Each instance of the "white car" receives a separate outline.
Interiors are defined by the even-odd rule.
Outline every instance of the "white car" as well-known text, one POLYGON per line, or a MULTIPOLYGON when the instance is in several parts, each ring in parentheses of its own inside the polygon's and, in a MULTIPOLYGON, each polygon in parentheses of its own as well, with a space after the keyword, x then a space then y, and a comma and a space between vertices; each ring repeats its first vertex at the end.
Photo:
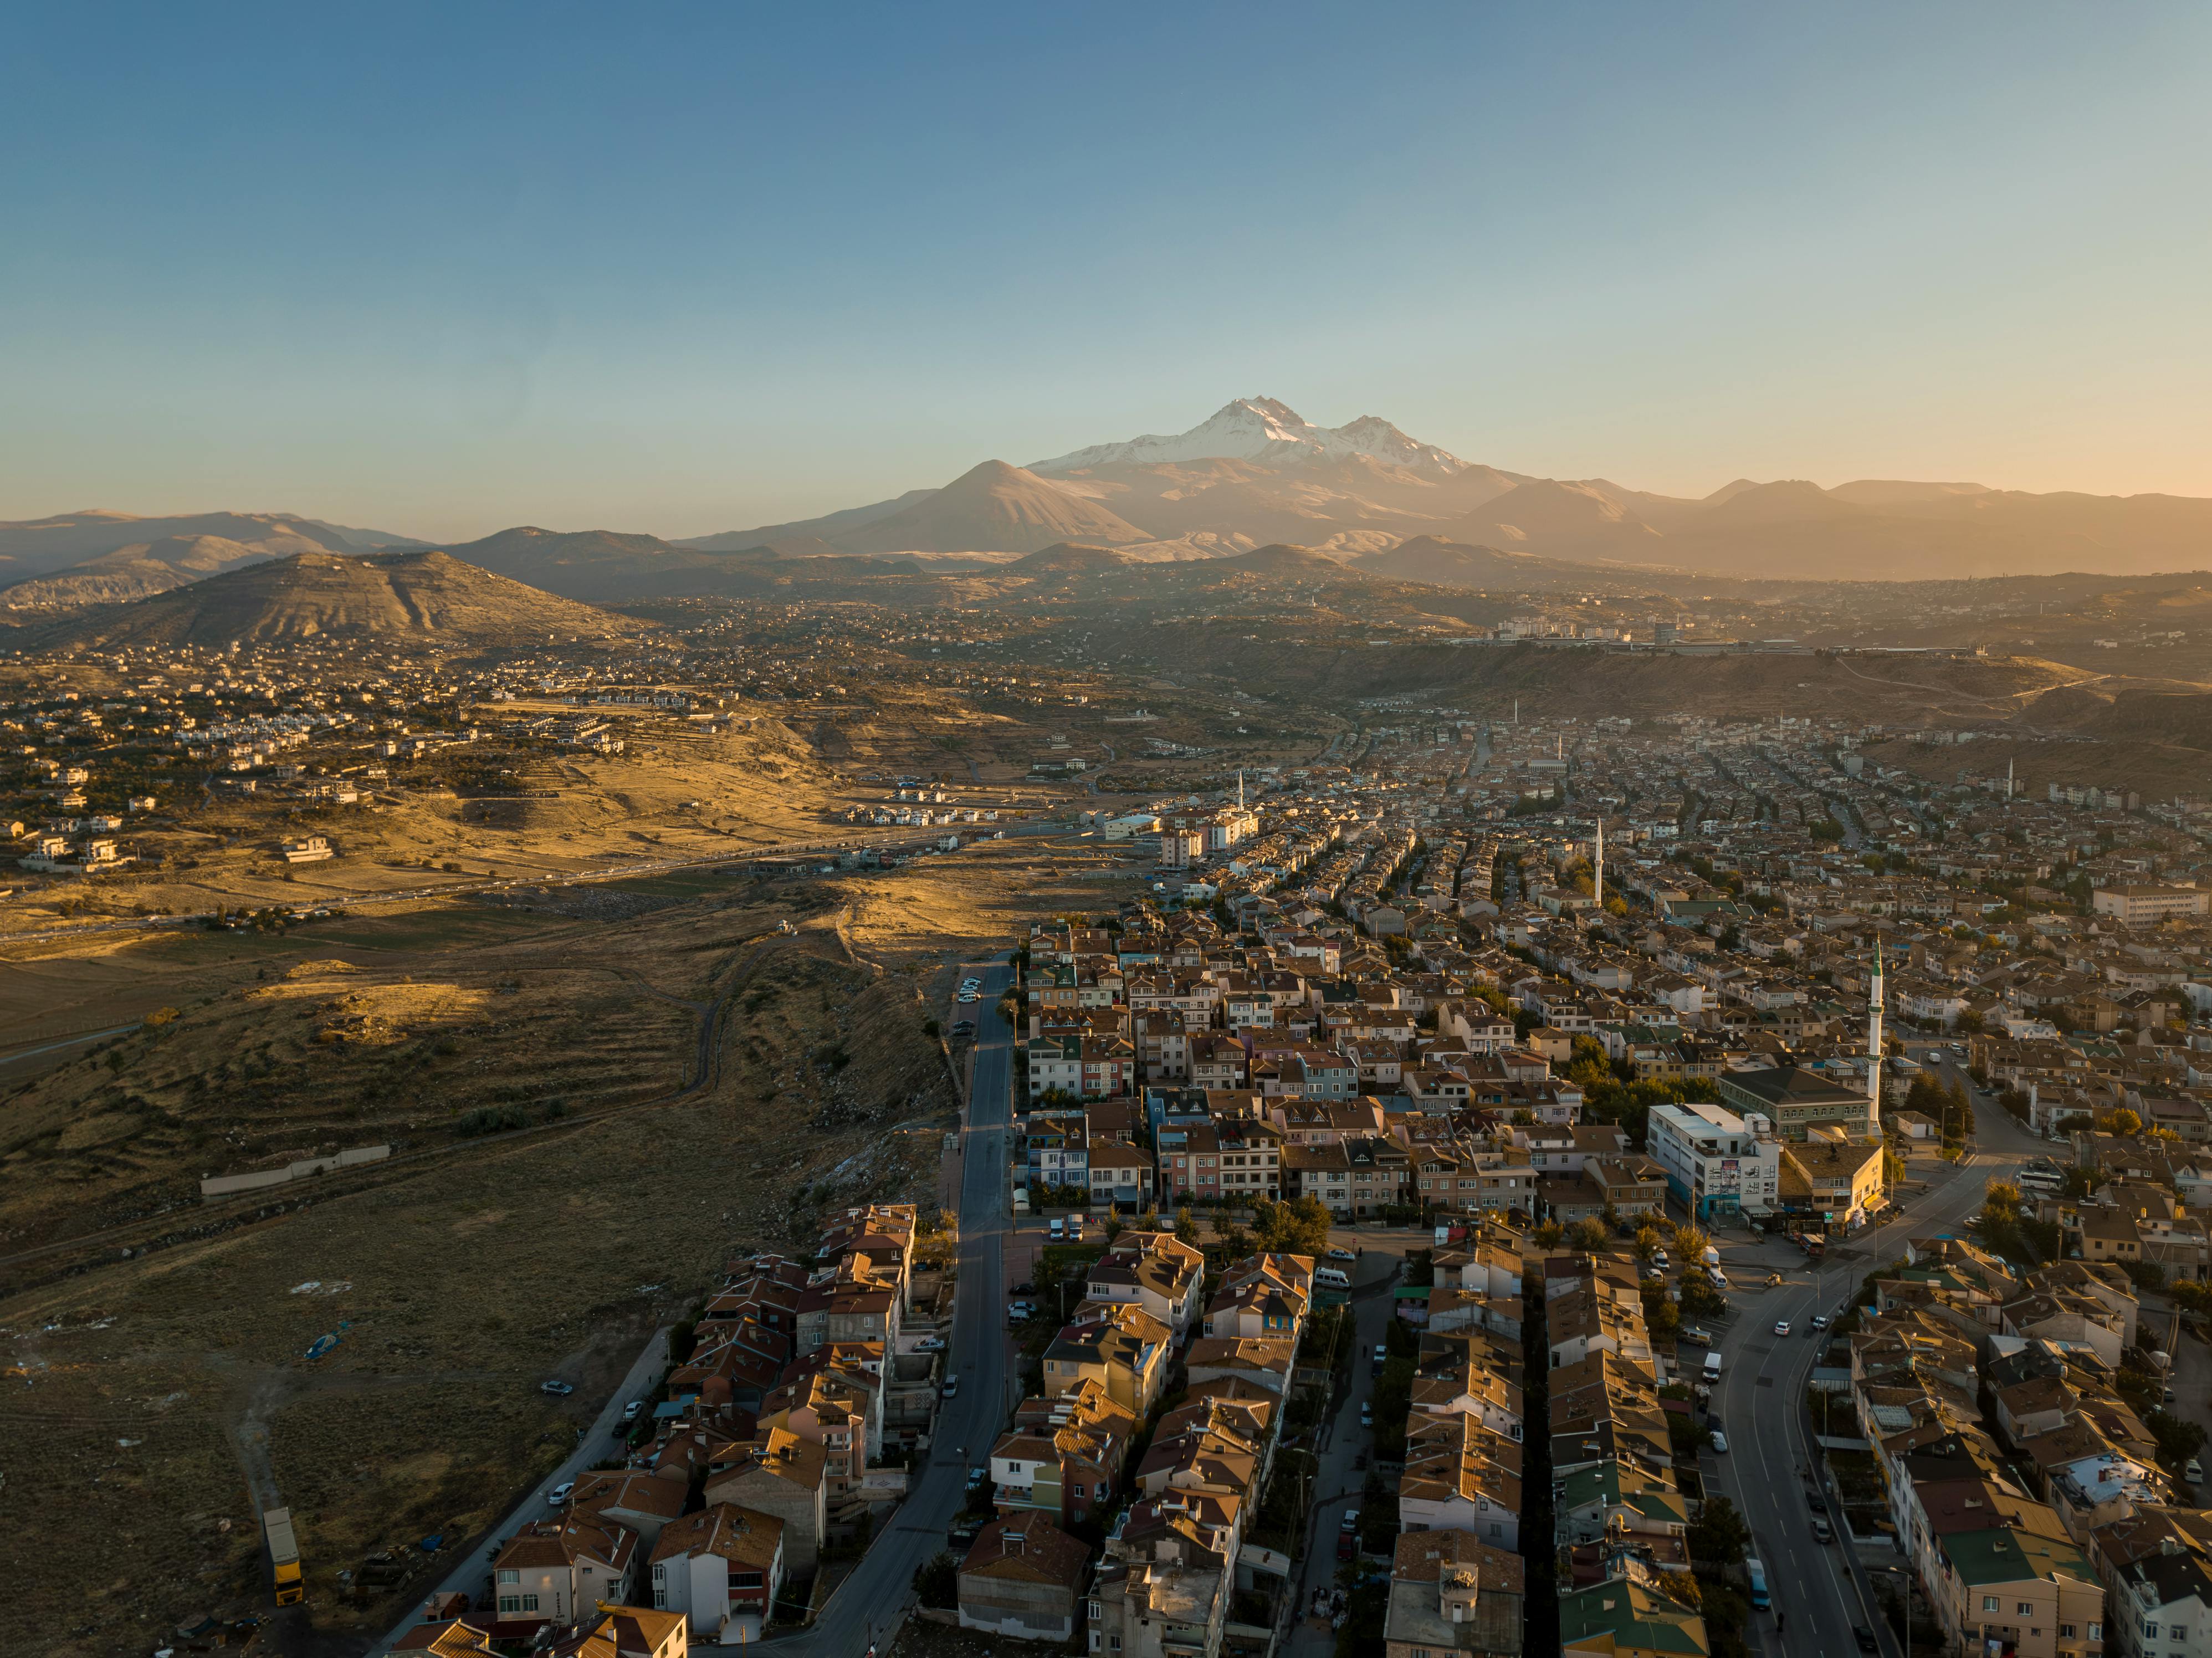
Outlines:
POLYGON ((957 1004, 963 1005, 974 1005, 979 1002, 980 998, 976 993, 970 992, 963 992, 957 999, 957 1004))
POLYGON ((1329 1259, 1345 1261, 1350 1261, 1356 1259, 1356 1252, 1340 1247, 1331 1247, 1327 1253, 1329 1259))
POLYGON ((1729 1447, 1724 1431, 1715 1430, 1708 1436, 1711 1448, 1717 1454, 1727 1454, 1729 1447))
POLYGON ((551 1490, 548 1494, 547 1501, 550 1506, 558 1507, 565 1503, 569 1498, 574 1488, 574 1482, 564 1482, 551 1490))
POLYGON ((949 1400, 957 1397, 958 1388, 958 1377, 955 1376, 947 1379, 941 1391, 941 1398, 949 1400))
POLYGON ((1830 1321, 1826 1315, 1815 1315, 1811 1321, 1811 1327, 1816 1331, 1824 1331, 1828 1328, 1830 1321))
POLYGON ((1772 1330, 1777 1336, 1786 1336, 1790 1333, 1791 1322, 1787 1320, 1780 1320, 1776 1321, 1772 1330))

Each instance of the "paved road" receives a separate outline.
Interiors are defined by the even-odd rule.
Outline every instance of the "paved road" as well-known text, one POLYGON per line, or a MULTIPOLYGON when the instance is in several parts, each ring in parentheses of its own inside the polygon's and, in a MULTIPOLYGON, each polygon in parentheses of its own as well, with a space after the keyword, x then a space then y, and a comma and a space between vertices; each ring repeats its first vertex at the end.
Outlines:
POLYGON ((399 1625, 374 1650, 378 1654, 390 1651, 392 1643, 420 1621, 421 1605, 431 1594, 463 1593, 473 1601, 488 1590, 492 1554, 526 1523, 554 1515, 545 1495, 556 1485, 574 1481, 595 1464, 623 1455, 622 1412, 628 1400, 648 1395, 667 1366, 667 1327, 663 1327, 647 1341, 620 1387, 609 1400, 572 1455, 535 1487, 481 1544, 457 1556, 449 1574, 411 1606, 399 1625))
MULTIPOLYGON (((958 1396, 942 1408, 928 1462, 915 1473, 910 1494, 809 1629, 771 1638, 779 1653, 857 1658, 897 1621, 918 1565, 946 1546, 946 1533, 965 1496, 965 1467, 981 1459, 1006 1419, 1010 1382, 1001 1268, 1010 1200, 1007 1174, 1011 1126, 1012 1033, 995 1004, 1011 981, 1012 968, 1005 962, 969 964, 963 969, 983 979, 983 999, 970 1010, 979 1023, 970 1102, 965 1128, 960 1206, 961 1246, 958 1299, 947 1371, 959 1379, 958 1396)), ((738 1650, 695 1645, 693 1651, 738 1650)))
POLYGON ((25 1048, 17 1048, 0 1054, 0 1066, 117 1035, 129 1034, 141 1029, 140 1023, 135 1022, 72 1035, 25 1048))
MULTIPOLYGON (((1008 1370, 1000 1266, 1009 1201, 1006 1187, 1011 1114, 1012 1031, 994 1004, 1011 980, 1012 969, 1004 962, 969 966, 984 982, 984 997, 975 1007, 979 1029, 971 1102, 965 1127, 961 1204, 960 1291, 948 1365, 959 1380, 958 1397, 943 1407, 930 1460, 915 1475, 910 1495, 810 1629, 773 1639, 781 1652, 856 1658, 896 1622, 920 1563, 945 1546, 945 1533, 964 1496, 965 1467, 995 1436, 1006 1416, 1008 1370)), ((617 1453, 621 1409, 627 1400, 647 1393, 666 1364, 665 1328, 653 1339, 575 1453, 518 1506, 486 1544, 461 1561, 437 1589, 480 1594, 486 1586, 488 1552, 526 1521, 549 1514, 545 1491, 617 1453)), ((414 1609, 377 1652, 418 1619, 414 1609)), ((694 1643, 694 1651, 741 1651, 694 1643)))
MULTIPOLYGON (((1374 1233, 1339 1227, 1331 1232, 1331 1244, 1364 1252, 1354 1270, 1354 1342, 1350 1382, 1321 1431, 1315 1448, 1319 1466, 1311 1494, 1305 1552, 1296 1579, 1288 1590, 1303 1612, 1316 1587, 1334 1585, 1338 1567, 1335 1549, 1344 1513, 1359 1507, 1373 1434, 1358 1424, 1358 1406, 1371 1396, 1375 1379, 1370 1358, 1374 1346, 1382 1342, 1395 1306, 1390 1286, 1405 1253, 1430 1245, 1432 1235, 1417 1230, 1374 1233)), ((1323 1658, 1334 1649, 1334 1631, 1318 1630, 1301 1616, 1292 1625, 1284 1651, 1298 1658, 1323 1658)))
POLYGON ((1842 1311, 1869 1271, 1899 1256, 1910 1236, 1963 1231, 1990 1179, 2007 1177, 2027 1157, 2048 1150, 1987 1096, 1976 1096, 1977 1139, 1956 1175, 1905 1204, 1899 1218, 1838 1245, 1854 1258, 1809 1268, 1794 1246, 1778 1241, 1744 1242, 1742 1234, 1717 1236, 1735 1289, 1729 1296, 1735 1315, 1721 1343, 1725 1368, 1714 1404, 1724 1420, 1730 1452, 1702 1456, 1708 1487, 1730 1497, 1752 1529, 1752 1552, 1765 1567, 1775 1617, 1754 1615, 1750 1637, 1757 1649, 1780 1658, 1855 1655, 1854 1625, 1876 1628, 1886 1654, 1899 1649, 1879 1614, 1869 1574, 1845 1545, 1820 1546, 1810 1531, 1813 1454, 1796 1403, 1803 1395, 1820 1344, 1803 1334, 1811 1316, 1842 1311), (1787 1282, 1775 1290, 1757 1289, 1769 1270, 1784 1270, 1787 1282), (1774 1335, 1777 1320, 1790 1321, 1790 1336, 1774 1335))

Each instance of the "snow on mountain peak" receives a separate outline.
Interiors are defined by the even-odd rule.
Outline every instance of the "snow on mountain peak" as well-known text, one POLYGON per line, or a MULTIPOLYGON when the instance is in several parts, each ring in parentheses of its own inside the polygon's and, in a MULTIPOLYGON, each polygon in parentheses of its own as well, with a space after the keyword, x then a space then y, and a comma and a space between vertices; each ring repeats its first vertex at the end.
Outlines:
POLYGON ((1354 456, 1367 456, 1400 466, 1447 474, 1465 471, 1470 464, 1432 446, 1419 443, 1380 416, 1365 416, 1334 429, 1316 426, 1276 399, 1261 397, 1233 400, 1200 424, 1176 435, 1148 434, 1125 441, 1093 446, 1030 465, 1030 471, 1050 474, 1114 465, 1141 465, 1233 458, 1272 465, 1292 465, 1354 456))

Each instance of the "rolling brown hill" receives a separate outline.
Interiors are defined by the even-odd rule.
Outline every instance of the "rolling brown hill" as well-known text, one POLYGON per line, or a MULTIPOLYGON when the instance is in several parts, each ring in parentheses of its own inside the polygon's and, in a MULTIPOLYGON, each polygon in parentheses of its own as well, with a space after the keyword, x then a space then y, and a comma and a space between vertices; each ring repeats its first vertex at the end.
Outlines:
POLYGON ((27 578, 0 590, 0 606, 20 611, 70 610, 127 601, 181 586, 241 565, 321 548, 286 539, 248 544, 214 535, 164 537, 152 542, 126 545, 42 576, 27 578))
POLYGON ((1353 562, 1356 568, 1402 581, 1442 586, 1516 591, 1568 581, 1587 584, 1590 579, 1588 568, 1571 562, 1520 552, 1505 552, 1492 547, 1456 544, 1437 536, 1412 537, 1393 548, 1366 555, 1353 562))
POLYGON ((994 460, 982 463, 937 491, 880 519, 849 530, 809 531, 845 552, 956 551, 1031 552, 1062 542, 1130 543, 1154 538, 1149 533, 1091 500, 1020 468, 994 460))
POLYGON ((0 584, 54 573, 134 546, 143 547, 163 541, 213 537, 257 550, 264 557, 315 550, 361 551, 338 528, 288 514, 218 512, 149 518, 103 510, 90 510, 32 520, 0 522, 0 584))
POLYGON ((647 535, 604 531, 554 531, 533 526, 518 526, 473 542, 443 550, 466 563, 582 603, 605 603, 697 594, 744 595, 766 592, 774 580, 763 573, 779 561, 776 552, 758 547, 735 552, 709 552, 647 535))
POLYGON ((29 649, 190 644, 211 648, 333 637, 369 639, 401 648, 448 650, 507 648, 637 634, 650 626, 508 580, 434 550, 345 556, 318 552, 254 563, 167 592, 23 631, 17 642, 29 649))
POLYGON ((1662 534, 1617 501, 1590 485, 1538 479, 1516 486, 1450 525, 1449 534, 1567 558, 1598 557, 1654 562, 1668 558, 1662 534))

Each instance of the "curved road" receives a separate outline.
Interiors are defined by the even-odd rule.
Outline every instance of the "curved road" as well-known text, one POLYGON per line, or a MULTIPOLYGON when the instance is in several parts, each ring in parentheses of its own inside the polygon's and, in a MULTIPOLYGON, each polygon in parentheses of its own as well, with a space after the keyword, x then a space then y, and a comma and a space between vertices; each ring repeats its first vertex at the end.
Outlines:
MULTIPOLYGON (((1903 1206, 1894 1218, 1834 1246, 1852 1258, 1808 1266, 1793 1245, 1764 1240, 1757 1246, 1724 1245, 1724 1263, 1737 1284, 1748 1286, 1779 1266, 1787 1281, 1776 1290, 1734 1290, 1729 1297, 1735 1315, 1720 1343, 1724 1370, 1712 1405, 1724 1422, 1729 1454, 1700 1455, 1707 1486, 1733 1499, 1752 1531, 1750 1553, 1765 1566, 1773 1614, 1753 1614, 1748 1634, 1756 1649, 1779 1658, 1856 1655, 1853 1625, 1875 1628, 1885 1655, 1899 1651, 1873 1594, 1869 1574, 1847 1544, 1819 1545, 1811 1530, 1813 1448, 1799 1408, 1821 1343, 1805 1338, 1807 1321, 1817 1313, 1834 1317, 1850 1303, 1866 1273, 1899 1257, 1911 1236, 1963 1232, 1990 1180, 2009 1177, 2024 1160, 2048 1150, 1953 1066, 1946 1054, 1942 1080, 1962 1082, 1975 1102, 1977 1139, 1954 1175, 1903 1206), (1773 1325, 1790 1320, 1790 1335, 1775 1336, 1773 1325)), ((1823 1491, 1832 1525, 1838 1516, 1832 1492, 1823 1491)), ((1916 1055, 1931 1044, 1907 1043, 1916 1055)))

